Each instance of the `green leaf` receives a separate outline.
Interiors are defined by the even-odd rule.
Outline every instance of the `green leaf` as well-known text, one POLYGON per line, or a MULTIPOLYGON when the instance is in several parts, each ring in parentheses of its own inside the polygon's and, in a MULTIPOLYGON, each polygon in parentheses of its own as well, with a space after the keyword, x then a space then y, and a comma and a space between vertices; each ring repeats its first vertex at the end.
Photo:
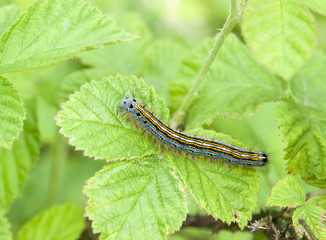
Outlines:
POLYGON ((50 240, 54 239, 67 240, 77 240, 85 226, 85 220, 83 216, 83 211, 81 208, 71 205, 68 204, 64 205, 58 205, 44 211, 37 215, 27 222, 25 223, 16 236, 15 240, 50 240))
POLYGON ((281 132, 287 143, 285 159, 289 160, 286 165, 290 173, 301 174, 302 178, 309 181, 322 180, 326 180, 326 91, 324 87, 324 81, 326 78, 326 70, 324 67, 326 63, 326 58, 325 53, 317 52, 303 69, 290 81, 290 86, 293 96, 284 96, 279 104, 275 107, 275 116, 280 122, 281 132))
POLYGON ((16 198, 21 192, 23 186, 26 180, 28 174, 31 168, 33 167, 38 155, 40 146, 39 133, 38 134, 37 123, 35 117, 35 103, 32 101, 26 101, 26 108, 27 112, 26 119, 24 122, 24 128, 18 139, 14 144, 11 150, 4 149, 0 149, 0 207, 5 207, 3 208, 8 209, 14 198, 16 198))
POLYGON ((166 239, 166 234, 176 232, 181 226, 186 217, 187 209, 186 210, 185 194, 181 187, 181 183, 175 175, 174 165, 170 159, 154 156, 145 157, 142 162, 132 160, 128 161, 114 163, 97 172, 95 176, 88 180, 88 184, 84 190, 89 199, 86 211, 87 215, 93 220, 93 231, 102 233, 100 239, 166 239))
MULTIPOLYGON (((221 229, 219 229, 216 233, 213 229, 205 227, 188 226, 183 228, 180 231, 173 235, 169 235, 168 238, 170 240, 190 240, 188 239, 197 240, 204 240, 202 239, 211 240, 254 240, 253 233, 246 231, 237 231, 233 232, 229 230, 221 229)), ((259 240, 265 240, 265 238, 259 238, 259 240)))
POLYGON ((103 44, 112 44, 123 41, 132 40, 134 36, 123 31, 115 25, 115 23, 93 6, 81 0, 44 0, 40 1, 35 1, 21 17, 4 34, 0 39, 0 73, 12 71, 19 71, 32 68, 44 66, 68 59, 80 52, 91 49, 103 47, 103 44))
MULTIPOLYGON (((256 204, 257 200, 256 195, 259 190, 260 185, 258 180, 259 176, 254 168, 234 165, 229 166, 222 160, 215 160, 205 159, 198 157, 194 158, 190 156, 175 155, 174 162, 178 168, 179 172, 187 187, 199 205, 215 218, 218 218, 227 223, 237 222, 241 228, 247 225, 247 221, 251 219, 253 210, 256 209, 256 204)), ((244 146, 227 135, 215 133, 214 131, 209 131, 201 129, 197 129, 190 132, 192 134, 215 139, 242 147, 244 146)))
POLYGON ((22 11, 20 8, 14 5, 10 5, 0 8, 0 37, 10 26, 10 25, 14 23, 19 17, 22 11))
MULTIPOLYGON (((317 199, 317 204, 326 210, 326 194, 324 190, 324 194, 321 196, 315 197, 316 201, 317 199)), ((321 191, 323 191, 322 189, 321 191)))
POLYGON ((304 0, 304 2, 306 5, 306 6, 319 13, 325 16, 326 16, 326 0, 304 0))
POLYGON ((80 70, 79 70, 72 73, 65 77, 61 84, 60 83, 61 98, 63 99, 61 102, 68 99, 68 96, 74 92, 78 90, 79 90, 81 85, 92 80, 99 80, 104 76, 108 75, 108 71, 104 69, 99 69, 88 68, 80 70))
POLYGON ((310 12, 304 5, 302 1, 292 0, 281 0, 277 1, 271 0, 251 0, 245 7, 242 20, 242 32, 247 43, 254 53, 258 60, 274 72, 288 80, 298 71, 307 60, 315 46, 316 36, 315 24, 313 16, 310 12))
POLYGON ((301 205, 305 203, 305 194, 303 190, 299 184, 297 182, 293 176, 288 175, 283 179, 278 182, 273 188, 272 191, 271 196, 267 201, 266 205, 268 206, 272 206, 287 207, 293 208, 297 206, 301 205))
POLYGON ((229 230, 219 230, 217 234, 216 233, 216 238, 213 239, 216 240, 249 240, 253 240, 253 233, 246 231, 237 231, 233 232, 229 230))
MULTIPOLYGON (((255 112, 258 108, 260 104, 277 99, 284 90, 284 82, 280 79, 272 75, 267 71, 256 63, 248 49, 233 35, 229 35, 222 47, 215 61, 212 65, 203 85, 200 89, 187 114, 186 125, 188 129, 200 126, 204 123, 210 124, 214 116, 221 114, 227 115, 229 117, 238 117, 255 112)), ((175 106, 179 105, 187 92, 192 82, 198 73, 200 68, 213 44, 213 38, 205 42, 195 49, 191 55, 183 62, 179 76, 179 80, 171 85, 171 97, 175 106)))
POLYGON ((149 46, 144 54, 139 75, 143 77, 148 84, 153 85, 156 91, 160 96, 164 96, 169 104, 169 91, 168 86, 175 78, 180 66, 182 58, 184 58, 186 52, 186 48, 178 42, 169 40, 158 40, 149 46))
POLYGON ((137 124, 133 121, 121 110, 120 106, 121 102, 125 97, 134 95, 136 99, 147 106, 150 110, 154 111, 157 116, 165 122, 168 118, 168 109, 166 108, 164 100, 160 98, 155 94, 154 90, 146 85, 143 80, 136 77, 127 77, 120 75, 115 75, 96 81, 84 84, 79 92, 77 92, 70 96, 70 100, 63 105, 57 116, 57 124, 62 128, 61 131, 65 136, 70 138, 70 143, 78 149, 84 150, 86 155, 102 159, 113 160, 125 158, 127 159, 152 154, 159 151, 156 145, 148 138, 144 137, 143 130, 137 128, 137 124))
POLYGON ((12 234, 10 230, 10 225, 6 217, 5 218, 5 213, 4 209, 0 207, 0 239, 3 240, 11 240, 12 238, 12 234))
POLYGON ((301 206, 297 207, 293 214, 292 218, 293 224, 299 237, 302 237, 304 232, 308 235, 309 235, 305 228, 299 223, 299 219, 302 219, 310 228, 313 233, 317 238, 318 239, 326 239, 326 229, 324 225, 324 217, 326 213, 325 209, 317 205, 317 202, 313 200, 315 199, 310 199, 308 202, 301 206))
POLYGON ((152 35, 146 24, 141 17, 137 14, 132 13, 126 14, 125 13, 116 18, 118 24, 123 27, 127 30, 141 36, 141 38, 131 42, 126 43, 118 44, 114 46, 108 46, 102 49, 87 52, 80 54, 81 61, 83 64, 91 66, 95 68, 105 70, 109 73, 113 74, 114 73, 129 75, 138 73, 142 57, 146 49, 152 38, 152 35))
POLYGON ((15 141, 18 137, 23 125, 23 121, 25 114, 22 100, 18 92, 10 82, 6 79, 0 76, 0 93, 1 97, 0 102, 0 132, 2 133, 0 136, 0 147, 4 147, 10 149, 15 141))

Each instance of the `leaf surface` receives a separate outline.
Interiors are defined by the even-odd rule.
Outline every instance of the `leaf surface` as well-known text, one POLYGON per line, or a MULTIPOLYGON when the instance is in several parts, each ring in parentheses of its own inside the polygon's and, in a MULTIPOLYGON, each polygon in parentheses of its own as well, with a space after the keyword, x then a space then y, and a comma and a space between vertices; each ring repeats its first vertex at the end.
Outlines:
POLYGON ((140 70, 140 74, 149 85, 153 85, 156 91, 159 95, 164 97, 169 104, 169 85, 175 78, 177 74, 182 60, 186 56, 187 49, 180 43, 176 41, 168 40, 159 40, 152 43, 146 50, 143 57, 140 70))
POLYGON ((10 26, 10 25, 14 23, 19 17, 21 13, 22 12, 20 8, 14 5, 8 5, 1 8, 0 9, 0 37, 10 26))
POLYGON ((305 228, 300 224, 299 220, 302 219, 310 228, 317 238, 318 239, 326 239, 326 228, 324 225, 324 220, 323 220, 326 213, 325 209, 317 205, 317 202, 313 200, 315 199, 310 199, 308 202, 303 205, 296 208, 293 214, 292 218, 293 224, 296 230, 299 237, 302 237, 304 232, 308 235, 309 235, 305 228))
POLYGON ((304 0, 304 2, 306 5, 306 6, 319 13, 325 16, 326 16, 326 0, 304 0))
POLYGON ((0 239, 3 240, 11 240, 12 238, 12 234, 10 230, 10 225, 7 218, 5 216, 5 212, 3 208, 0 208, 0 239))
POLYGON ((283 179, 278 182, 273 188, 272 191, 271 196, 267 201, 266 205, 269 206, 289 207, 291 208, 296 207, 305 203, 305 194, 303 190, 299 184, 297 182, 293 176, 288 175, 283 179))
POLYGON ((39 153, 40 143, 35 111, 34 107, 35 103, 32 101, 27 101, 26 104, 27 113, 23 131, 20 135, 18 140, 14 144, 11 150, 4 149, 0 149, 0 206, 6 209, 10 209, 9 208, 14 198, 15 198, 21 193, 22 189, 27 177, 30 170, 33 167, 39 153))
POLYGON ((0 76, 0 97, 1 95, 0 102, 0 132, 2 133, 0 136, 0 147, 3 147, 9 149, 11 148, 14 142, 18 137, 23 125, 23 120, 25 116, 25 113, 22 100, 18 92, 10 82, 6 79, 0 76))
POLYGON ((315 22, 313 16, 303 3, 303 1, 289 0, 252 0, 245 6, 241 25, 243 34, 247 44, 251 48, 258 60, 275 73, 288 80, 301 68, 308 59, 314 49, 316 38, 315 22))
POLYGON ((68 59, 80 52, 91 49, 103 47, 104 44, 113 44, 118 42, 132 40, 134 36, 125 32, 115 25, 115 23, 93 6, 81 0, 45 0, 41 1, 35 1, 28 9, 4 34, 0 39, 0 73, 14 71, 19 71, 32 68, 44 66, 68 59))
POLYGON ((51 240, 55 239, 66 240, 77 240, 82 232, 85 226, 85 220, 83 216, 83 211, 81 208, 71 205, 67 204, 65 205, 57 205, 50 208, 46 210, 35 216, 23 225, 16 236, 15 240, 51 240))
POLYGON ((102 49, 95 50, 82 53, 80 56, 82 63, 90 66, 97 69, 105 70, 109 73, 114 74, 118 73, 119 74, 129 75, 132 74, 138 74, 141 61, 143 57, 144 52, 152 39, 152 35, 148 27, 142 18, 138 14, 132 13, 125 13, 120 16, 116 17, 117 23, 126 30, 134 33, 141 37, 141 38, 131 42, 118 44, 113 46, 107 46, 102 49))
POLYGON ((292 96, 288 95, 283 97, 281 102, 275 107, 275 117, 279 120, 282 134, 287 143, 285 159, 288 160, 287 165, 289 172, 299 174, 307 181, 322 180, 326 179, 326 92, 324 86, 324 80, 326 77, 326 71, 324 67, 326 63, 326 57, 324 53, 317 51, 304 68, 291 80, 290 85, 292 96))
POLYGON ((77 70, 66 76, 60 85, 60 93, 62 99, 64 99, 60 102, 63 102, 67 100, 69 95, 75 92, 76 91, 80 90, 81 85, 86 84, 84 83, 89 82, 92 80, 99 80, 108 74, 107 70, 101 69, 86 68, 86 69, 77 70))
MULTIPOLYGON (((258 108, 260 104, 277 99, 284 90, 285 86, 282 80, 274 76, 255 62, 248 48, 233 35, 229 35, 223 45, 214 62, 211 66, 205 80, 191 106, 187 114, 186 127, 190 129, 198 127, 205 123, 210 124, 214 116, 219 114, 223 114, 229 117, 238 117, 255 112, 258 108)), ((194 80, 213 45, 213 39, 209 39, 198 46, 188 58, 182 62, 180 73, 177 81, 171 84, 171 97, 174 104, 174 111, 181 102, 194 80)))
POLYGON ((155 156, 143 158, 143 162, 133 160, 122 162, 114 163, 104 168, 88 181, 88 183, 84 190, 89 199, 86 211, 87 215, 93 220, 93 225, 94 231, 102 233, 100 239, 166 239, 166 234, 177 231, 186 217, 187 209, 186 210, 185 194, 181 187, 181 183, 176 177, 174 171, 174 165, 172 161, 166 158, 159 158, 155 156))

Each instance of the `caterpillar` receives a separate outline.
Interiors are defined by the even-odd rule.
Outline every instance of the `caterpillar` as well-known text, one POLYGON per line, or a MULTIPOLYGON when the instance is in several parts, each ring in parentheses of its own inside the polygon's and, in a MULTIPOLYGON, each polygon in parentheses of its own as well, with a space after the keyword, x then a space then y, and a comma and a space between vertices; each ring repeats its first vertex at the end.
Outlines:
POLYGON ((127 97, 122 100, 120 107, 124 110, 132 114, 136 120, 140 121, 147 131, 162 142, 174 148, 194 154, 209 158, 214 158, 221 159, 233 164, 253 166, 263 166, 267 164, 268 158, 264 152, 260 151, 256 151, 249 149, 245 149, 213 139, 210 139, 187 134, 174 129, 169 126, 156 117, 152 112, 147 109, 139 102, 135 98, 127 97))

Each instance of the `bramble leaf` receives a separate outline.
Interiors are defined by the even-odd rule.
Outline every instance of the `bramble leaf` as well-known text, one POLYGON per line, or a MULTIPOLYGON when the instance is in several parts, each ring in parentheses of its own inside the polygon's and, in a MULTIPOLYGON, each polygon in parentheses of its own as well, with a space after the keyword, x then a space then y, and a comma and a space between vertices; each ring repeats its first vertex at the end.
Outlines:
MULTIPOLYGON (((203 123, 210 124, 214 116, 218 114, 224 114, 229 117, 238 117, 255 112, 258 108, 260 104, 277 99, 285 89, 284 82, 280 79, 274 76, 256 63, 248 49, 233 35, 229 35, 218 54, 207 75, 204 83, 194 101, 187 114, 186 125, 188 129, 194 128, 202 125, 203 123)), ((209 39, 196 48, 193 52, 182 64, 178 80, 171 84, 171 97, 176 108, 181 102, 199 71, 201 66, 205 59, 213 44, 213 40, 209 39)))
POLYGON ((165 122, 168 118, 168 110, 163 99, 158 97, 152 88, 148 87, 143 80, 133 76, 127 77, 120 75, 115 75, 96 81, 84 84, 79 91, 70 96, 70 100, 63 105, 57 116, 57 124, 62 128, 61 131, 65 136, 70 138, 70 143, 78 149, 84 150, 86 155, 102 159, 113 160, 125 158, 127 159, 152 154, 159 151, 158 147, 148 138, 141 134, 142 130, 137 128, 137 124, 133 121, 124 113, 120 107, 121 102, 125 97, 134 95, 138 101, 144 104, 160 118, 165 122))
POLYGON ((94 232, 102 232, 100 239, 166 239, 166 234, 175 232, 180 228, 187 212, 185 199, 185 194, 181 187, 181 183, 175 175, 174 165, 172 161, 166 158, 162 158, 153 155, 142 159, 143 162, 131 160, 122 162, 113 163, 105 167, 94 176, 88 180, 88 183, 84 190, 89 199, 86 213, 93 221, 94 232))
POLYGON ((266 205, 269 206, 289 207, 291 208, 296 207, 305 203, 305 194, 303 190, 299 184, 297 182, 293 176, 288 175, 283 179, 278 182, 273 188, 272 190, 271 197, 268 198, 266 205))
POLYGON ((104 44, 113 44, 119 42, 131 40, 136 37, 121 30, 115 23, 93 6, 81 0, 51 0, 44 0, 42 1, 35 1, 21 17, 4 33, 0 39, 0 73, 14 71, 19 71, 32 68, 44 66, 68 59, 80 52, 91 49, 103 47, 104 44))
POLYGON ((241 27, 246 42, 252 50, 259 61, 274 72, 288 80, 298 71, 307 60, 311 54, 315 46, 316 36, 315 24, 313 16, 305 6, 302 1, 290 0, 281 0, 277 1, 271 0, 250 0, 244 9, 241 27))
MULTIPOLYGON (((251 219, 253 210, 256 209, 256 204, 257 200, 256 195, 259 190, 260 185, 258 180, 259 176, 254 168, 232 165, 228 167, 224 161, 217 159, 215 160, 205 159, 198 157, 194 158, 188 155, 186 157, 179 155, 175 155, 174 161, 185 184, 199 205, 215 218, 218 218, 227 223, 237 222, 241 228, 247 225, 247 221, 251 219)), ((192 134, 215 139, 242 147, 244 146, 237 141, 232 140, 230 136, 201 129, 195 129, 188 133, 192 134)))
POLYGON ((302 219, 310 228, 317 238, 318 239, 326 239, 326 228, 324 225, 324 217, 326 213, 325 209, 317 205, 317 201, 314 201, 314 199, 310 199, 308 202, 303 205, 296 208, 293 214, 292 218, 293 224, 296 230, 299 237, 302 237, 304 231, 307 235, 309 235, 305 228, 300 224, 299 220, 302 219))
POLYGON ((0 239, 3 240, 11 240, 12 238, 12 234, 10 230, 10 225, 6 217, 5 218, 5 213, 4 209, 0 207, 0 239))
POLYGON ((22 11, 20 8, 14 5, 10 5, 0 8, 0 37, 10 26, 10 25, 14 23, 19 17, 22 11))
POLYGON ((36 116, 34 107, 35 103, 33 101, 33 105, 27 100, 26 105, 27 113, 23 131, 20 135, 18 140, 14 144, 11 150, 4 149, 0 149, 0 207, 8 209, 12 202, 20 193, 27 177, 29 171, 33 167, 38 155, 40 146, 39 133, 38 134, 37 123, 35 117, 36 116))
POLYGON ((321 52, 317 52, 303 69, 291 80, 290 85, 292 96, 287 95, 283 97, 281 102, 275 107, 275 116, 280 122, 281 132, 287 143, 285 159, 288 160, 287 167, 289 172, 299 174, 307 181, 322 180, 326 180, 326 91, 324 87, 324 80, 326 77, 326 71, 325 67, 326 62, 326 58, 325 54, 321 52))
POLYGON ((106 70, 108 75, 109 73, 113 74, 117 73, 126 75, 137 74, 139 70, 140 65, 143 54, 146 49, 152 38, 152 35, 148 27, 142 18, 138 14, 130 13, 128 14, 123 14, 116 18, 117 23, 126 30, 134 33, 141 37, 141 38, 131 42, 119 44, 112 46, 108 46, 97 50, 85 52, 79 55, 83 64, 88 65, 92 67, 97 69, 106 70))
POLYGON ((182 58, 184 58, 186 52, 186 48, 178 42, 169 40, 158 40, 149 46, 144 54, 141 66, 139 75, 142 76, 147 83, 154 86, 155 90, 159 95, 164 97, 169 104, 169 91, 168 86, 175 78, 180 66, 182 58))
POLYGON ((32 219, 25 223, 16 236, 15 240, 50 240, 54 239, 67 240, 77 240, 85 226, 85 220, 83 216, 83 211, 81 208, 71 205, 68 204, 64 205, 60 205, 54 206, 33 217, 32 219))
POLYGON ((0 147, 4 147, 10 149, 15 141, 18 137, 23 125, 23 121, 25 114, 22 100, 18 92, 10 82, 6 79, 0 76, 0 97, 1 95, 0 104, 0 133, 1 131, 0 140, 0 147))
POLYGON ((91 81, 92 80, 99 80, 103 77, 107 75, 108 71, 101 69, 85 68, 87 69, 83 69, 75 71, 64 78, 64 79, 60 85, 61 97, 62 99, 67 100, 69 95, 80 89, 81 85, 91 81))
POLYGON ((304 2, 306 5, 306 6, 319 13, 325 16, 326 16, 326 0, 304 0, 304 2))

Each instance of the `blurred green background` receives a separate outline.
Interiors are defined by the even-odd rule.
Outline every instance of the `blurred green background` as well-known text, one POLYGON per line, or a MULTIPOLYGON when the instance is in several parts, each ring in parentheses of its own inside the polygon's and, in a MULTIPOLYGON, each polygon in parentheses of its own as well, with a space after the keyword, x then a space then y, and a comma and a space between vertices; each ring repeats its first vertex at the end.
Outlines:
MULTIPOLYGON (((160 80, 174 75, 183 56, 177 56, 172 61, 163 64, 167 69, 159 69, 150 73, 142 71, 141 63, 146 62, 146 53, 150 48, 150 44, 155 41, 164 41, 171 42, 174 47, 184 49, 185 55, 197 44, 206 38, 214 36, 218 29, 222 27, 228 13, 229 1, 223 0, 122 0, 116 1, 96 0, 90 2, 116 21, 123 28, 123 21, 135 21, 135 27, 142 38, 133 42, 108 46, 102 49, 81 54, 68 61, 44 68, 17 73, 5 74, 15 85, 24 99, 35 98, 37 103, 38 124, 41 136, 42 145, 40 155, 36 165, 30 175, 21 196, 13 202, 9 215, 9 219, 12 224, 12 229, 15 233, 21 226, 25 222, 35 214, 55 203, 70 203, 85 207, 86 199, 82 192, 84 183, 107 163, 101 160, 96 161, 83 155, 81 151, 75 151, 59 133, 54 118, 62 102, 67 100, 67 94, 73 90, 77 90, 81 83, 90 79, 99 78, 109 73, 132 74, 142 76, 149 84, 153 84, 157 92, 169 101, 167 84, 161 84, 160 80)), ((260 111, 251 116, 247 116, 242 119, 225 119, 221 116, 217 117, 211 125, 203 127, 228 134, 254 148, 266 149, 270 156, 270 164, 265 168, 260 169, 262 186, 258 196, 259 200, 258 205, 263 208, 274 184, 286 174, 282 150, 285 146, 279 135, 278 125, 273 116, 274 103, 269 103, 262 106, 260 111)), ((216 234, 209 229, 200 229, 187 227, 170 239, 267 239, 260 233, 252 234, 248 232, 242 233, 232 233, 223 230, 216 234)), ((318 47, 326 50, 326 19, 318 14, 314 13, 317 24, 318 47)), ((15 4, 26 10, 31 1, 21 0, 1 0, 0 6, 15 4)), ((204 211, 199 209, 194 201, 188 196, 190 215, 205 215, 204 211)), ((299 179, 297 179, 307 192, 315 191, 299 179)), ((240 29, 237 25, 234 31, 242 40, 240 29)), ((127 30, 133 33, 132 28, 127 30)))

